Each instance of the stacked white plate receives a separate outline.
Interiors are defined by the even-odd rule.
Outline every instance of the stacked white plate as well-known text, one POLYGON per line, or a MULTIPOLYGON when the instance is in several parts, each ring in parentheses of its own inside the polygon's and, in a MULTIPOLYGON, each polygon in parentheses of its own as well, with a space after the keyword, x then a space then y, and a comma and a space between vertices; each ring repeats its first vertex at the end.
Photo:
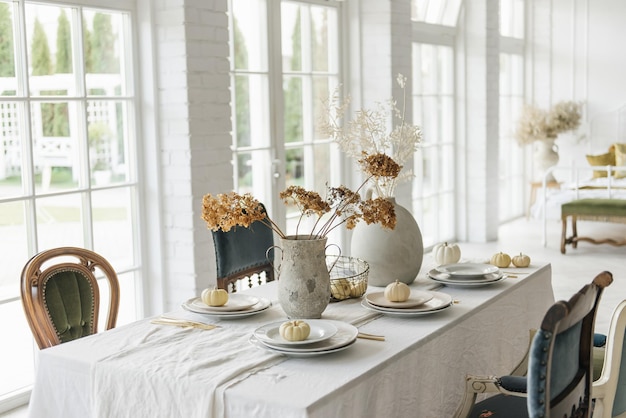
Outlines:
POLYGON ((505 279, 506 277, 498 267, 489 264, 477 263, 460 263, 456 264, 448 264, 437 267, 429 271, 428 276, 430 279, 449 286, 481 286, 493 284, 505 279))
POLYGON ((316 319, 305 319, 310 327, 310 334, 308 338, 302 341, 290 341, 286 340, 280 335, 279 328, 285 321, 270 323, 256 329, 250 338, 250 342, 259 347, 281 354, 294 357, 309 357, 322 355, 337 352, 346 349, 356 342, 358 333, 358 329, 352 325, 341 321, 316 319))
POLYGON ((190 299, 182 304, 183 309, 193 312, 214 317, 229 319, 234 319, 246 317, 257 314, 266 310, 271 306, 270 300, 263 298, 234 293, 229 295, 228 301, 225 305, 217 307, 210 306, 206 304, 198 297, 190 299))
POLYGON ((452 306, 453 300, 451 296, 447 294, 439 292, 412 290, 409 299, 404 302, 391 302, 386 299, 383 292, 375 292, 366 294, 361 303, 362 306, 370 310, 389 315, 404 316, 416 316, 440 312, 452 306))

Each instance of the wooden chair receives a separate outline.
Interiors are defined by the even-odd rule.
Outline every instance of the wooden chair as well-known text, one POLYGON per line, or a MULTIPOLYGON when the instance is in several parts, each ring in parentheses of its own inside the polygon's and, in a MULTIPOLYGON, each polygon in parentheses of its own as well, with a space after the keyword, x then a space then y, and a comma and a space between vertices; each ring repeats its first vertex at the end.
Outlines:
POLYGON ((274 281, 273 251, 268 251, 274 244, 272 229, 261 221, 255 221, 248 227, 237 226, 226 232, 220 230, 212 232, 215 250, 217 270, 217 286, 230 292, 235 292, 239 289, 248 288, 265 283, 274 281))
POLYGON ((110 294, 108 310, 105 326, 107 330, 115 327, 119 308, 120 289, 116 273, 108 261, 97 253, 86 249, 71 247, 61 247, 40 252, 29 260, 23 269, 21 277, 21 300, 31 330, 40 349, 46 348, 97 333, 100 301, 100 293, 95 268, 108 280, 110 294))
POLYGON ((599 379, 593 382, 592 391, 592 396, 595 402, 594 417, 603 418, 626 418, 626 343, 625 339, 626 329, 626 300, 623 300, 615 309, 612 316, 608 334, 605 355, 605 362, 599 379))
POLYGON ((570 417, 585 418, 590 417, 592 374, 592 354, 595 316, 600 298, 604 288, 612 282, 612 275, 608 272, 601 272, 590 284, 586 285, 569 300, 556 302, 546 313, 540 327, 533 336, 527 356, 528 370, 518 366, 512 375, 502 376, 467 376, 465 395, 454 417, 527 418, 565 418, 570 417), (493 395, 476 403, 477 394, 488 393, 493 395))

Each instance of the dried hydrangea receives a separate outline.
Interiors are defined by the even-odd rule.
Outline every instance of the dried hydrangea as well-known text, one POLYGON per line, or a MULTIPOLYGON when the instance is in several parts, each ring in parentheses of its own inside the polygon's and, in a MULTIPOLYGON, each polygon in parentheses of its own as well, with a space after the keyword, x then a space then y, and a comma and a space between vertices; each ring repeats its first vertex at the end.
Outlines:
MULTIPOLYGON (((320 122, 320 131, 336 141, 340 147, 346 154, 360 162, 363 160, 363 156, 370 156, 384 154, 397 163, 401 169, 417 150, 418 145, 422 139, 422 132, 419 126, 405 124, 406 96, 406 78, 400 73, 396 80, 403 91, 403 108, 399 109, 395 100, 389 100, 385 103, 377 103, 376 109, 360 109, 355 112, 355 118, 344 123, 343 118, 349 107, 350 97, 342 101, 340 97, 339 86, 334 92, 330 99, 326 104, 328 118, 320 122), (395 121, 395 126, 390 132, 388 126, 395 121)), ((377 176, 368 178, 370 182, 379 197, 393 197, 397 184, 412 177, 412 171, 408 170, 393 177, 377 176)), ((360 164, 362 171, 364 166, 360 164)))
POLYGON ((546 140, 554 140, 561 133, 577 129, 579 127, 581 118, 581 107, 580 103, 569 101, 563 101, 556 104, 548 111, 539 108, 533 105, 526 105, 522 111, 515 134, 515 138, 520 145, 525 145, 535 141, 546 140))
MULTIPOLYGON (((366 157, 369 176, 355 192, 344 186, 336 187, 327 187, 327 197, 323 198, 317 193, 298 186, 291 186, 279 194, 285 204, 295 205, 301 214, 296 227, 296 235, 299 235, 299 229, 302 219, 309 216, 316 217, 313 227, 307 234, 311 237, 326 237, 334 228, 345 224, 347 229, 353 229, 360 220, 364 220, 367 224, 378 223, 385 228, 394 229, 396 221, 394 206, 389 200, 381 198, 362 200, 359 191, 370 179, 381 175, 393 180, 397 175, 401 167, 385 154, 366 157)), ((249 194, 239 194, 232 192, 227 194, 219 194, 215 196, 208 194, 203 197, 202 218, 210 229, 227 231, 238 225, 248 227, 253 221, 261 221, 281 237, 287 237, 276 224, 266 215, 260 202, 249 194)))

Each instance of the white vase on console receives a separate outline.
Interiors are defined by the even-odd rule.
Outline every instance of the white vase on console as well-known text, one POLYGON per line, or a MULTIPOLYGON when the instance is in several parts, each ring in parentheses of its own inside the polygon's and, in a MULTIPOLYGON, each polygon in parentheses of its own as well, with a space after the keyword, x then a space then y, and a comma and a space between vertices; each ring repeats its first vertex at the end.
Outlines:
POLYGON ((559 159, 558 148, 555 142, 555 138, 545 138, 545 139, 534 141, 534 161, 536 181, 543 181, 544 177, 545 177, 547 183, 557 182, 552 172, 546 178, 546 173, 550 167, 552 167, 558 163, 559 159))

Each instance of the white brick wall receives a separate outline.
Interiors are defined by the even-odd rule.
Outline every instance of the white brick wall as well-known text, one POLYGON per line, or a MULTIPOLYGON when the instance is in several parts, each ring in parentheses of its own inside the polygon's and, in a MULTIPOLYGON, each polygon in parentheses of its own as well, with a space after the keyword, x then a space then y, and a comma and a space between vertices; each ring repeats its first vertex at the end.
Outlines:
POLYGON ((215 278, 214 252, 210 233, 201 219, 201 202, 203 194, 227 191, 233 189, 230 147, 231 142, 230 99, 229 85, 227 0, 162 0, 155 2, 154 8, 158 75, 159 125, 161 146, 164 234, 164 304, 166 310, 178 307, 181 301, 197 293, 215 278))

